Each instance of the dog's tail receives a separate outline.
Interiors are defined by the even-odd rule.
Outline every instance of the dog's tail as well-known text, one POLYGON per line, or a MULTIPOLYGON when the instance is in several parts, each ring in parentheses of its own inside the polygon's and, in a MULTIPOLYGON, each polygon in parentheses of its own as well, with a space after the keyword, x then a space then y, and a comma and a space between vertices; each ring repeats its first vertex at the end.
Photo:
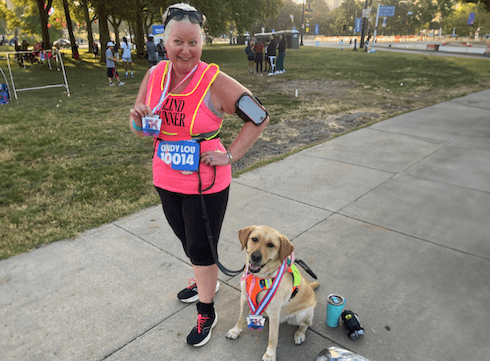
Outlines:
POLYGON ((310 285, 312 288, 314 290, 319 287, 319 282, 313 282, 311 283, 310 284, 310 285))

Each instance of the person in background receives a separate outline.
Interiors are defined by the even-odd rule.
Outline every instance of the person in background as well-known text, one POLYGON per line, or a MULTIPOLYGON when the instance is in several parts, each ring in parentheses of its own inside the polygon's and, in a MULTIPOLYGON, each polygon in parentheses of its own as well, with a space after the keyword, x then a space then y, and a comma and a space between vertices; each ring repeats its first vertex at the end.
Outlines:
POLYGON ((99 55, 99 48, 98 44, 94 41, 93 46, 93 50, 94 58, 97 59, 98 59, 99 55))
POLYGON ((81 61, 80 60, 78 48, 79 48, 77 44, 76 43, 70 48, 72 48, 72 52, 73 56, 75 59, 77 63, 81 61))
POLYGON ((266 73, 270 72, 269 68, 270 62, 268 54, 268 50, 269 40, 265 40, 263 44, 264 44, 264 72, 266 73))
POLYGON ((255 57, 256 68, 257 76, 263 76, 262 72, 263 70, 263 62, 264 58, 265 48, 263 44, 257 40, 254 45, 253 50, 255 57), (259 64, 260 66, 260 73, 259 70, 259 64))
POLYGON ((60 71, 61 63, 61 59, 60 59, 62 55, 60 51, 61 46, 60 43, 61 42, 56 42, 55 46, 54 44, 54 48, 53 52, 57 66, 57 71, 60 71))
POLYGON ((255 55, 252 49, 254 44, 253 40, 249 40, 249 41, 246 48, 244 50, 247 56, 248 60, 248 73, 254 73, 254 63, 255 55))
POLYGON ((286 49, 286 42, 282 34, 281 34, 279 38, 280 38, 278 48, 278 55, 276 65, 276 73, 280 74, 285 73, 284 66, 284 61, 286 49))
POLYGON ((163 39, 160 39, 159 43, 157 46, 157 52, 158 56, 157 61, 159 62, 165 59, 165 48, 164 44, 163 39))
POLYGON ((205 16, 187 3, 172 4, 164 13, 162 20, 165 26, 164 38, 168 61, 162 61, 148 70, 141 84, 134 106, 130 111, 129 126, 135 135, 142 137, 152 133, 144 133, 144 127, 155 132, 153 159, 153 181, 161 200, 164 213, 168 222, 180 242, 193 267, 195 281, 191 279, 189 287, 178 293, 177 298, 186 303, 197 301, 197 324, 187 336, 186 342, 194 347, 202 346, 208 342, 218 318, 214 308, 214 297, 219 287, 218 279, 217 252, 218 241, 227 206, 231 181, 231 163, 241 158, 255 142, 270 120, 264 117, 259 125, 247 120, 227 150, 218 137, 225 114, 235 114, 237 109, 236 101, 243 96, 250 96, 250 91, 234 79, 219 70, 219 66, 201 61, 204 37, 203 28, 205 16), (171 153, 179 143, 189 154, 184 154, 188 168, 181 169, 183 156, 178 152, 171 153), (207 222, 202 219, 207 208, 207 222), (208 240, 208 229, 212 234, 208 240), (162 120, 159 128, 158 119, 162 120))
POLYGON ((122 86, 125 83, 121 81, 117 72, 116 67, 117 58, 118 57, 114 56, 113 50, 114 46, 115 46, 113 42, 109 41, 107 44, 107 48, 105 53, 106 59, 107 71, 107 75, 109 83, 109 86, 115 86, 115 85, 112 80, 115 76, 118 82, 118 86, 122 86))
POLYGON ((275 67, 276 53, 276 48, 277 46, 275 40, 273 36, 270 36, 270 41, 267 47, 267 51, 269 66, 269 75, 273 75, 274 73, 275 67))
POLYGON ((131 52, 132 48, 132 45, 128 42, 126 37, 123 37, 123 42, 121 45, 122 55, 121 53, 121 58, 124 64, 126 77, 128 77, 129 76, 128 71, 128 66, 130 66, 131 73, 131 77, 134 77, 133 69, 131 52))
POLYGON ((155 65, 157 64, 157 57, 156 46, 154 42, 153 41, 153 34, 149 34, 148 37, 148 41, 146 45, 146 49, 148 56, 148 60, 150 68, 155 65))

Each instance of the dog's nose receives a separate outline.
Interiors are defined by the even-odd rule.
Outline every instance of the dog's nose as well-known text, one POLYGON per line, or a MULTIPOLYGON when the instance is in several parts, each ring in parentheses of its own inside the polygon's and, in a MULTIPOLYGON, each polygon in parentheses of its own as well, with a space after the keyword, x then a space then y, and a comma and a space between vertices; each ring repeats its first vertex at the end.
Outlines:
POLYGON ((251 258, 252 262, 256 263, 256 264, 261 262, 262 256, 260 252, 258 251, 256 251, 251 254, 251 258))

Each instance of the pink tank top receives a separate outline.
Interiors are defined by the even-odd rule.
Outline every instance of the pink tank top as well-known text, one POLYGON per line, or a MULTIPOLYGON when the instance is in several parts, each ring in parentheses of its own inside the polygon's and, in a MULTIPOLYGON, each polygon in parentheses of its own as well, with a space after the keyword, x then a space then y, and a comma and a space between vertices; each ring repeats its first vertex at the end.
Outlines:
MULTIPOLYGON (((161 142, 166 141, 174 141, 189 140, 195 138, 203 138, 198 135, 205 135, 205 139, 209 139, 221 129, 222 119, 216 115, 205 105, 203 101, 206 94, 219 73, 219 67, 213 63, 209 65, 204 62, 200 62, 195 71, 189 84, 181 94, 170 94, 154 112, 162 119, 161 132, 155 142, 153 161, 153 180, 155 186, 173 192, 185 194, 199 194, 199 181, 197 172, 184 172, 173 169, 166 163, 158 150, 161 142)), ((204 194, 219 193, 231 184, 231 165, 213 167, 200 163, 199 168, 203 190, 211 186, 204 194)), ((149 79, 146 95, 146 102, 153 110, 161 100, 167 76, 171 76, 169 70, 170 61, 161 61, 153 70, 149 79)), ((217 138, 200 142, 200 152, 219 150, 226 153, 226 149, 217 138)))

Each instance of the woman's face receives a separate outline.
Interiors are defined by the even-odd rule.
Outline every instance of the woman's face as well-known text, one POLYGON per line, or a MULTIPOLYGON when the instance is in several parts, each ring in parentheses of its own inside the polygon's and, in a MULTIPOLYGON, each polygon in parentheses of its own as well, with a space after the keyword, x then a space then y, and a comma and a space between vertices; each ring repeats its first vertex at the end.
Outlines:
POLYGON ((169 35, 166 44, 167 56, 172 63, 176 71, 186 73, 190 71, 199 63, 202 53, 202 38, 200 25, 181 21, 177 21, 172 23, 169 35))

